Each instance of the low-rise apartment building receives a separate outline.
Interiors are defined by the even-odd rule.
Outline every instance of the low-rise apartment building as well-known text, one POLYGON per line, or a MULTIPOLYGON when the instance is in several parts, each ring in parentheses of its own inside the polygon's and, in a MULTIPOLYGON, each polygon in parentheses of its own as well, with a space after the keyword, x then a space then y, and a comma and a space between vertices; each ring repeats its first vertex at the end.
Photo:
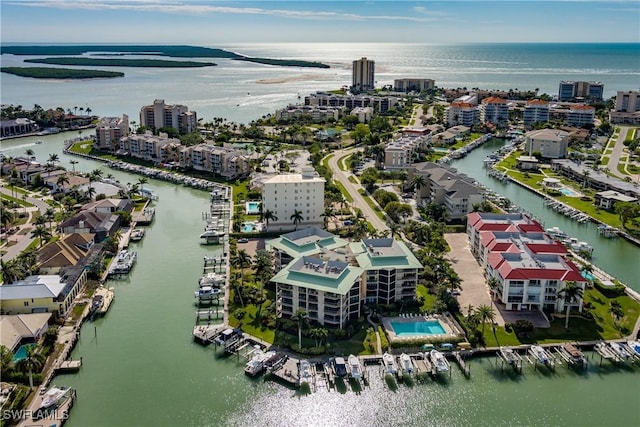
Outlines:
POLYGON ((472 213, 468 215, 467 232, 472 251, 484 268, 487 279, 494 278, 498 285, 491 290, 493 299, 505 306, 506 310, 551 310, 562 313, 570 303, 570 308, 582 311, 582 299, 571 302, 565 300, 559 296, 559 292, 570 282, 574 282, 584 290, 586 285, 586 281, 575 264, 566 258, 567 250, 564 246, 548 237, 539 223, 526 215, 520 214, 502 214, 472 213))
POLYGON ((479 121, 480 115, 478 108, 476 105, 466 102, 452 102, 446 110, 445 117, 446 115, 446 121, 448 126, 465 125, 463 126, 471 127, 479 121))
POLYGON ((409 170, 409 181, 413 180, 415 176, 422 176, 425 184, 420 188, 416 188, 416 201, 420 204, 434 203, 445 207, 448 218, 452 220, 462 220, 468 213, 473 211, 473 206, 479 204, 484 200, 483 191, 473 183, 472 179, 453 168, 431 162, 415 163, 409 170))
POLYGON ((621 124, 640 124, 640 91, 618 91, 616 97, 615 108, 609 114, 610 123, 621 124))
POLYGON ((390 304, 398 301, 416 299, 417 273, 423 267, 404 243, 391 239, 368 239, 351 244, 325 231, 317 229, 306 229, 289 233, 267 242, 267 248, 274 250, 281 267, 271 281, 276 284, 277 316, 290 317, 300 309, 304 309, 310 319, 331 327, 344 328, 347 322, 360 317, 362 304, 390 304))
POLYGON ((400 92, 408 92, 412 91, 423 92, 435 89, 435 80, 431 79, 411 78, 404 78, 402 79, 394 79, 394 90, 400 92))
POLYGON ((423 136, 419 136, 407 135, 397 138, 386 144, 384 154, 384 168, 390 170, 400 170, 408 168, 413 162, 418 151, 426 148, 431 142, 430 134, 423 136))
POLYGON ((567 132, 555 129, 541 129, 527 132, 525 135, 525 152, 531 153, 540 152, 543 158, 554 159, 564 158, 567 156, 569 140, 569 135, 567 132))
POLYGON ((320 106, 294 105, 290 105, 285 108, 277 110, 275 114, 277 122, 288 122, 293 120, 297 120, 303 117, 308 117, 313 122, 317 123, 331 121, 337 121, 341 116, 344 107, 320 106))
POLYGON ((595 107, 587 105, 572 105, 569 110, 567 117, 567 122, 570 126, 581 127, 587 125, 593 125, 595 118, 595 107))
POLYGON ((143 134, 134 134, 121 138, 120 143, 119 154, 122 154, 152 162, 159 163, 166 161, 166 147, 170 144, 180 144, 180 140, 175 138, 169 138, 165 132, 155 136, 151 131, 147 131, 143 134))
POLYGON ((321 106, 344 107, 348 110, 352 110, 357 107, 370 107, 379 113, 383 113, 387 111, 398 103, 398 98, 393 96, 385 96, 355 95, 339 95, 322 92, 319 92, 305 96, 305 100, 304 104, 308 106, 321 106))
POLYGON ((527 101, 524 107, 523 114, 523 121, 525 125, 532 125, 536 123, 545 123, 549 121, 550 113, 549 102, 543 100, 537 99, 527 101))

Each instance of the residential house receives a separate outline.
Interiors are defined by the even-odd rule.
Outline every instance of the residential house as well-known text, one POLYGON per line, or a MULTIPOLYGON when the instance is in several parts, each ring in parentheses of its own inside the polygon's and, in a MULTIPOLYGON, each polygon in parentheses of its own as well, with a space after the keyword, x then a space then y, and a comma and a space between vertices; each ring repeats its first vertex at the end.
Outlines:
POLYGON ((635 197, 620 193, 616 191, 612 190, 607 190, 596 193, 595 198, 595 205, 598 207, 609 210, 614 210, 616 203, 621 202, 634 203, 638 203, 638 199, 635 197))
POLYGON ((21 345, 36 342, 42 337, 49 327, 49 321, 51 317, 51 313, 31 313, 27 314, 5 315, 0 316, 0 344, 14 353, 21 345))
POLYGON ((37 265, 40 273, 49 275, 53 274, 57 274, 64 268, 77 265, 89 254, 94 242, 94 236, 89 233, 72 233, 74 234, 62 235, 60 239, 56 241, 48 243, 38 251, 38 258, 37 265))
POLYGON ((90 233, 94 235, 94 240, 96 243, 101 242, 114 234, 119 229, 120 223, 120 216, 113 214, 103 213, 83 210, 58 225, 64 234, 81 233, 90 233))
POLYGON ((0 286, 0 314, 53 313, 56 317, 63 318, 68 312, 75 298, 82 289, 87 279, 87 272, 82 268, 68 268, 61 271, 61 275, 40 275, 30 276, 20 281, 0 286))

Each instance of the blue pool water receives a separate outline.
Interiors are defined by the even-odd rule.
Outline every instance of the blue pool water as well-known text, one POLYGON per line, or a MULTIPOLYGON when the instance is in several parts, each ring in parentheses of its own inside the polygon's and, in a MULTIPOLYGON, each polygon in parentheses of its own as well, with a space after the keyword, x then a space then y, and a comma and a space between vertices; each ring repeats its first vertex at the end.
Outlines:
POLYGON ((435 320, 425 320, 421 321, 414 321, 410 322, 398 321, 389 321, 397 337, 402 337, 426 335, 442 335, 447 333, 439 321, 435 320))
POLYGON ((20 346, 16 352, 13 357, 13 362, 17 362, 25 358, 26 358, 26 356, 27 348, 36 346, 33 343, 31 344, 25 344, 20 346))
POLYGON ((451 151, 450 150, 449 148, 437 147, 432 147, 433 151, 438 152, 443 152, 447 153, 451 151))
POLYGON ((260 212, 260 202, 247 202, 246 205, 246 213, 250 215, 257 214, 261 213, 260 212))
POLYGON ((257 232, 259 231, 257 225, 256 225, 252 223, 244 223, 243 225, 242 223, 241 231, 244 233, 250 233, 257 232))
POLYGON ((574 197, 579 195, 580 194, 568 188, 564 187, 562 188, 560 188, 559 191, 563 194, 567 196, 572 196, 574 197))
POLYGON ((581 271, 581 273, 582 277, 588 280, 594 280, 595 278, 592 274, 587 271, 581 271))

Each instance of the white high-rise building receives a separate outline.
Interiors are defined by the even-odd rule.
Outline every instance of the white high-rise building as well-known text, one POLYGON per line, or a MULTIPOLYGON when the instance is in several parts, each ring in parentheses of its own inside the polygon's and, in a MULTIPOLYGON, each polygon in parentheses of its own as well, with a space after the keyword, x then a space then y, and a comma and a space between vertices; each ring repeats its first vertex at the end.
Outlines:
POLYGON ((358 60, 353 61, 352 80, 352 86, 355 91, 365 91, 375 89, 375 62, 364 57, 358 60))
POLYGON ((269 220, 269 231, 289 230, 315 226, 321 227, 323 223, 322 213, 324 212, 324 197, 325 179, 321 177, 311 168, 304 168, 301 174, 280 174, 264 181, 262 189, 262 211, 264 215, 269 210, 275 218, 269 220), (299 221, 294 222, 295 213, 299 213, 299 221))

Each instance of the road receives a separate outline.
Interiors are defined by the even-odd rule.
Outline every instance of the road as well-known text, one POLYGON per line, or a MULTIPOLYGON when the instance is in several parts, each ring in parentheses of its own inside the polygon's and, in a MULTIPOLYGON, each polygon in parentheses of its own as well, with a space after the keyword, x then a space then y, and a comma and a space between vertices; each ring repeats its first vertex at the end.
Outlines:
MULTIPOLYGON (((17 242, 11 246, 6 246, 2 249, 7 251, 2 257, 3 262, 13 259, 26 249, 33 240, 29 232, 22 234, 19 233, 24 229, 29 229, 33 228, 29 220, 25 224, 18 226, 19 231, 10 237, 13 239, 18 238, 17 242)), ((51 206, 45 202, 45 201, 28 196, 23 200, 35 206, 26 209, 30 214, 34 211, 40 211, 40 214, 44 214, 46 210, 51 206)), ((1 193, 11 196, 11 190, 1 186, 0 191, 1 193)))
POLYGON ((627 175, 620 173, 617 168, 619 163, 625 147, 624 142, 626 138, 629 127, 621 126, 620 131, 618 135, 617 140, 614 146, 608 162, 606 166, 611 173, 617 177, 624 179, 627 175))
POLYGON ((373 209, 369 205, 358 191, 362 187, 359 183, 355 184, 349 181, 348 177, 353 175, 349 172, 342 171, 338 166, 338 161, 345 156, 351 154, 357 150, 357 148, 350 148, 332 152, 333 156, 329 159, 328 164, 333 174, 333 178, 341 183, 352 198, 355 206, 359 208, 366 219, 376 230, 381 231, 389 230, 389 228, 385 222, 377 216, 373 209))

